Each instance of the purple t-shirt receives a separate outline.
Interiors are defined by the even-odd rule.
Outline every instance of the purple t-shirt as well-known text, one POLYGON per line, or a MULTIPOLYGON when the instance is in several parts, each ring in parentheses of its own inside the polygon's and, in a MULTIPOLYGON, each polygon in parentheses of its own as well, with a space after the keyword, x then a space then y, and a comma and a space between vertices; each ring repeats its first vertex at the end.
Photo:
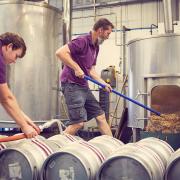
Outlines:
POLYGON ((6 66, 4 62, 4 59, 2 53, 2 45, 0 41, 0 84, 6 83, 6 66))
MULTIPOLYGON (((80 66, 83 71, 85 75, 89 75, 89 72, 93 65, 96 65, 97 56, 99 51, 99 46, 93 44, 92 40, 91 31, 90 33, 82 36, 80 36, 74 39, 70 42, 69 41, 68 46, 70 50, 72 59, 80 66)), ((75 76, 74 70, 65 65, 64 66, 60 78, 61 82, 65 82, 74 83, 78 84, 82 86, 88 86, 88 84, 86 80, 79 78, 75 76)))

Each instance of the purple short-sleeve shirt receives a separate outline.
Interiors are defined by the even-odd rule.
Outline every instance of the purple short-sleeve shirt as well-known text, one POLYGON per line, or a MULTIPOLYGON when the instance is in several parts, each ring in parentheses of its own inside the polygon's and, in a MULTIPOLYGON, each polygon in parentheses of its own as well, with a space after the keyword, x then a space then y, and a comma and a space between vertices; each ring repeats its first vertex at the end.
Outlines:
POLYGON ((2 45, 0 41, 0 84, 6 83, 6 66, 4 62, 4 59, 2 53, 2 45))
MULTIPOLYGON (((94 45, 92 41, 92 37, 91 32, 90 33, 82 36, 80 36, 74 39, 70 42, 69 41, 68 46, 70 50, 72 59, 80 66, 83 71, 85 75, 89 75, 89 72, 92 67, 92 66, 96 65, 97 56, 99 51, 99 47, 98 45, 94 45)), ((82 86, 88 86, 87 81, 83 79, 79 78, 75 76, 74 70, 65 65, 63 68, 60 79, 62 81, 60 82, 65 82, 74 83, 78 84, 82 86)))

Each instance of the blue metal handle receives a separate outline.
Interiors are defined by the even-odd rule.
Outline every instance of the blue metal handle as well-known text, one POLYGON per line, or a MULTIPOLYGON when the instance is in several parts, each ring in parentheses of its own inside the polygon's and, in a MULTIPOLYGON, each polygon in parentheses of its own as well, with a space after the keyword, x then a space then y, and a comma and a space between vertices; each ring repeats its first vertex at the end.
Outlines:
MULTIPOLYGON (((127 100, 132 102, 135 103, 135 104, 140 106, 147 110, 148 110, 155 114, 159 116, 161 115, 161 113, 144 105, 135 100, 128 97, 114 90, 112 90, 112 92, 119 96, 123 97, 124 99, 128 99, 127 100)), ((93 79, 90 77, 85 75, 84 78, 85 79, 90 81, 102 87, 103 88, 107 87, 103 84, 94 79, 93 79)))

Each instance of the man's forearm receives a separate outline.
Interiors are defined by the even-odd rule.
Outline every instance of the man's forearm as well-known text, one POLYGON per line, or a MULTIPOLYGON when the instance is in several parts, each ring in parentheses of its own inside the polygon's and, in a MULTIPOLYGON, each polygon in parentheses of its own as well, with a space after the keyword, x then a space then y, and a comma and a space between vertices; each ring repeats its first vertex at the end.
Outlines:
POLYGON ((78 64, 69 56, 71 55, 66 54, 64 56, 63 54, 63 58, 61 55, 61 58, 60 58, 63 63, 75 71, 79 70, 80 68, 78 64))

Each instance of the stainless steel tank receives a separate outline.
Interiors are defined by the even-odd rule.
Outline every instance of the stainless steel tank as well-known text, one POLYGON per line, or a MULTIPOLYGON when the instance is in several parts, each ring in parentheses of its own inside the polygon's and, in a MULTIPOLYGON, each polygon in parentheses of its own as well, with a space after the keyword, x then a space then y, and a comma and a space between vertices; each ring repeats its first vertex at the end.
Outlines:
MULTIPOLYGON (((134 99, 162 113, 170 113, 180 114, 180 87, 179 89, 180 81, 180 34, 166 34, 162 35, 154 36, 133 40, 128 43, 128 49, 129 71, 129 97, 134 99)), ((128 106, 129 108, 129 121, 128 125, 131 127, 140 128, 144 128, 147 118, 152 114, 142 108, 130 102, 128 106)))
POLYGON ((71 143, 77 141, 82 140, 80 137, 67 134, 59 134, 46 139, 41 136, 37 136, 36 138, 30 139, 26 139, 15 141, 3 143, 0 143, 0 163, 4 162, 4 166, 0 166, 0 179, 16 179, 39 180, 42 167, 43 164, 47 157, 51 154, 53 154, 58 151, 61 151, 61 148, 67 146, 71 143))
POLYGON ((111 179, 116 180, 128 179, 139 180, 161 180, 163 179, 163 175, 161 167, 159 162, 152 156, 156 155, 148 149, 140 148, 134 144, 130 143, 120 148, 114 153, 110 156, 108 158, 101 166, 97 174, 96 179, 99 180, 107 180, 111 179))
POLYGON ((147 147, 151 149, 155 152, 156 152, 158 156, 159 156, 163 163, 166 168, 166 166, 168 161, 170 157, 174 152, 173 148, 166 142, 157 138, 152 137, 148 137, 148 138, 143 139, 136 143, 139 145, 141 145, 147 147))
MULTIPOLYGON (((102 135, 102 136, 97 137, 87 142, 85 141, 77 141, 79 139, 75 139, 76 141, 72 143, 68 146, 64 147, 57 152, 53 153, 44 163, 41 172, 41 179, 44 180, 48 180, 51 178, 54 180, 62 179, 83 180, 94 180, 95 178, 96 173, 98 170, 103 161, 113 152, 120 147, 124 145, 122 142, 112 137, 106 135, 102 135)), ((69 137, 66 135, 67 138, 71 138, 69 135, 69 137)), ((73 137, 73 139, 75 138, 77 137, 73 137)))
POLYGON ((166 169, 165 180, 175 180, 179 179, 180 175, 180 170, 179 172, 180 164, 180 149, 179 149, 174 153, 172 154, 168 161, 167 167, 166 169))
MULTIPOLYGON (((24 58, 19 60, 15 65, 10 65, 8 72, 8 82, 10 87, 12 91, 16 97, 22 109, 34 120, 46 120, 51 118, 55 116, 57 112, 57 99, 58 69, 58 61, 56 60, 55 53, 56 49, 62 45, 62 12, 57 9, 50 6, 44 3, 36 3, 24 1, 13 1, 10 0, 6 1, 0 1, 0 20, 1 24, 0 29, 0 34, 7 32, 12 32, 17 33, 24 38, 25 42, 27 46, 27 52, 24 58)), ((6 121, 11 119, 5 112, 1 106, 0 113, 0 119, 6 121)))
POLYGON ((79 180, 94 180, 97 172, 100 166, 105 159, 106 158, 101 149, 88 142, 84 141, 78 141, 74 142, 68 146, 64 147, 58 152, 53 153, 52 155, 47 158, 43 165, 41 175, 42 173, 41 179, 44 180, 48 180, 52 178, 54 180, 64 179, 79 180))
POLYGON ((40 170, 43 163, 48 156, 54 152, 59 150, 61 148, 58 144, 48 140, 40 136, 32 139, 28 139, 21 142, 13 145, 7 148, 0 152, 0 163, 2 164, 3 161, 3 166, 0 166, 0 179, 19 179, 36 180, 40 178, 40 170))
POLYGON ((165 167, 167 163, 167 159, 170 157, 173 152, 172 148, 166 143, 155 138, 147 138, 147 139, 140 141, 137 143, 130 143, 126 145, 122 146, 109 156, 106 160, 101 166, 97 174, 96 179, 99 180, 107 180, 111 179, 116 180, 122 179, 145 180, 162 180, 164 176, 165 171, 165 167), (157 144, 156 147, 155 146, 154 148, 155 144, 157 144), (160 153, 163 152, 163 155, 160 153), (165 155, 165 157, 162 156, 165 155))

